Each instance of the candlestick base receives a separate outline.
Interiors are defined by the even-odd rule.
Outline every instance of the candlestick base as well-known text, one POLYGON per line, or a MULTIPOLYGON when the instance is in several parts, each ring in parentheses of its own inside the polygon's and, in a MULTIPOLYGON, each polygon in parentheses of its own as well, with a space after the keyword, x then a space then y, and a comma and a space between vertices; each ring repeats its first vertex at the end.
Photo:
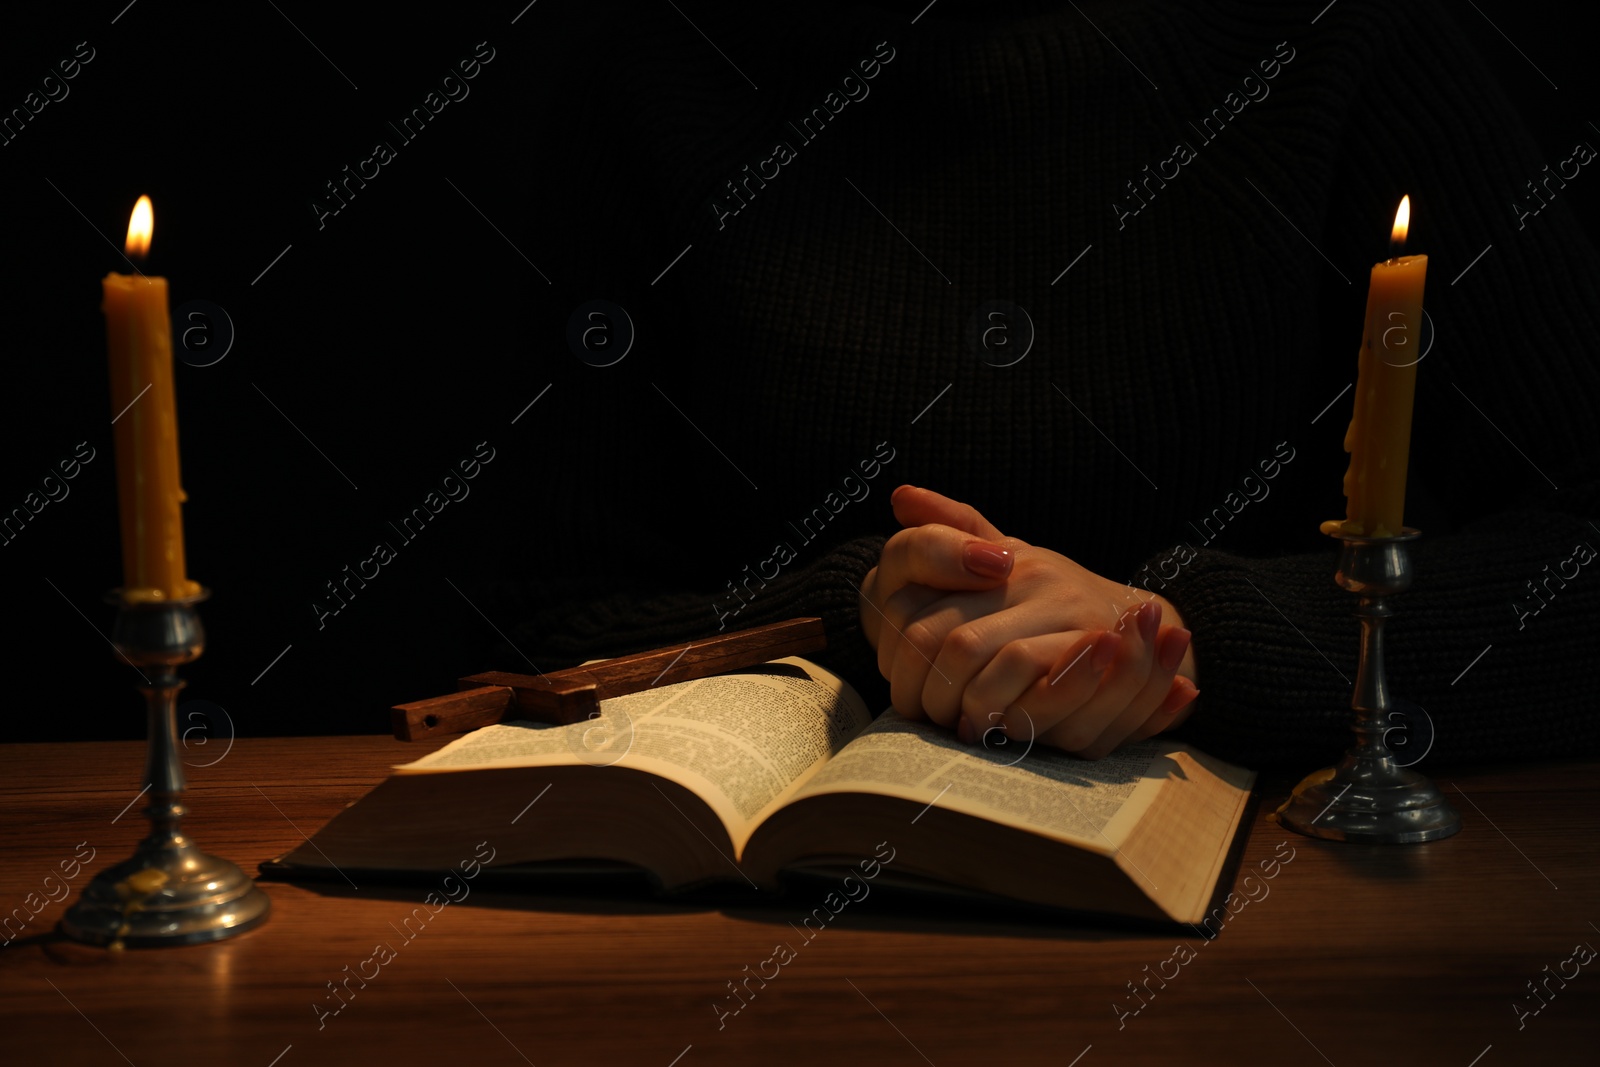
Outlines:
POLYGON ((270 910, 270 900, 236 864, 204 853, 182 831, 184 778, 178 744, 175 699, 184 684, 175 668, 200 656, 205 638, 194 605, 208 595, 204 589, 194 596, 158 602, 129 601, 116 592, 110 597, 120 608, 112 635, 112 645, 146 677, 140 689, 147 697, 149 732, 145 787, 151 798, 144 812, 153 827, 131 858, 98 873, 61 921, 61 932, 75 940, 115 948, 193 944, 221 939, 249 930, 264 921, 270 910))
POLYGON ((1338 765, 1310 774, 1296 786, 1289 800, 1278 811, 1278 822, 1302 834, 1323 839, 1385 844, 1419 843, 1451 836, 1460 830, 1459 814, 1426 776, 1394 765, 1393 761, 1361 757, 1351 754, 1338 765))
POLYGON ((205 854, 191 844, 179 849, 151 849, 143 842, 133 857, 97 874, 61 922, 61 932, 74 940, 112 948, 169 946, 201 943, 227 938, 259 925, 270 913, 270 900, 235 863, 205 854))
POLYGON ((1412 577, 1407 544, 1420 536, 1420 531, 1408 527, 1398 536, 1379 538, 1332 534, 1343 543, 1334 581, 1360 598, 1354 612, 1361 625, 1360 660, 1351 702, 1356 743, 1338 764, 1306 776, 1276 813, 1280 823, 1300 833, 1321 839, 1389 844, 1416 843, 1446 838, 1460 830, 1459 814, 1426 776, 1397 764, 1385 741, 1392 715, 1383 655, 1383 623, 1392 612, 1386 598, 1410 588, 1412 577))

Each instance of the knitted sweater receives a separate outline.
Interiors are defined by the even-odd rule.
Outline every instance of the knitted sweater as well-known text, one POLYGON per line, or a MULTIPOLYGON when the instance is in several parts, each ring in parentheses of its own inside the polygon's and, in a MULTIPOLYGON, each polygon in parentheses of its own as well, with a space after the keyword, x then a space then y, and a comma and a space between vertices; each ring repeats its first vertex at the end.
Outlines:
MULTIPOLYGON (((905 481, 975 505, 1003 531, 1170 598, 1191 628, 1201 697, 1181 734, 1212 753, 1253 766, 1318 767, 1346 746, 1358 631, 1319 521, 1344 515, 1341 484, 1369 266, 1387 256, 1388 226, 1403 192, 1413 199, 1410 252, 1430 255, 1426 303, 1436 339, 1419 367, 1406 521, 1417 528, 1413 589, 1395 598, 1387 649, 1391 686, 1432 720, 1431 761, 1504 760, 1594 751, 1600 738, 1584 671, 1600 611, 1600 505, 1600 315, 1594 298, 1600 261, 1565 206, 1576 163, 1541 157, 1457 27, 1432 5, 1346 0, 1318 19, 1278 3, 1213 2, 1003 7, 940 3, 911 26, 908 13, 852 8, 752 26, 748 12, 700 15, 697 29, 668 9, 625 26, 573 66, 574 104, 534 130, 560 163, 532 180, 556 211, 547 247, 576 303, 599 295, 625 306, 638 334, 628 357, 606 368, 559 359, 544 499, 562 501, 557 574, 530 572, 509 595, 522 620, 510 639, 542 667, 673 643, 804 614, 824 618, 830 647, 818 656, 882 708, 889 695, 859 626, 857 588, 895 526, 887 495, 905 481)), ((542 507, 527 528, 552 528, 542 507)))

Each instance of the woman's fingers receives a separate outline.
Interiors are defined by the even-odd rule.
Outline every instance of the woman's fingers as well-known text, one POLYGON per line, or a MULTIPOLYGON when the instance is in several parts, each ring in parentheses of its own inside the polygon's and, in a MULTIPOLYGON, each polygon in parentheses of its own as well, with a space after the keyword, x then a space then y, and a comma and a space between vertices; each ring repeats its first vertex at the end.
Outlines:
MULTIPOLYGON (((910 715, 923 714, 940 725, 955 727, 965 686, 1011 638, 1029 633, 1027 617, 1038 613, 1038 607, 1029 605, 1001 611, 1005 603, 1005 589, 944 593, 940 598, 905 619, 887 677, 891 684, 891 699, 898 711, 910 715)), ((885 617, 894 621, 911 601, 913 587, 892 598, 885 617)))
POLYGON ((1159 602, 1147 601, 1119 619, 1119 633, 1123 639, 1113 663, 1096 692, 1084 705, 1045 735, 1045 742, 1092 759, 1100 757, 1096 746, 1102 736, 1129 708, 1145 686, 1155 660, 1154 644, 1159 630, 1161 608, 1159 602))
POLYGON ((1194 682, 1186 677, 1180 676, 1174 678, 1167 695, 1156 710, 1156 715, 1174 715, 1174 721, 1160 728, 1164 729, 1177 724, 1179 713, 1191 708, 1192 703, 1200 693, 1194 682))
POLYGON ((890 683, 891 703, 901 714, 916 718, 926 717, 943 726, 951 727, 955 725, 950 717, 940 718, 931 713, 924 703, 924 694, 930 685, 936 682, 954 688, 948 676, 935 673, 935 660, 941 651, 946 634, 958 623, 952 611, 939 611, 937 606, 947 601, 949 594, 944 594, 928 610, 921 614, 902 631, 886 670, 881 671, 890 683))
MULTIPOLYGON (((1013 561, 1013 546, 982 543, 1003 540, 1001 533, 971 507, 926 489, 902 484, 890 497, 898 518, 907 528, 889 539, 879 561, 862 582, 861 594, 869 603, 861 606, 862 629, 870 644, 881 650, 880 635, 885 604, 901 589, 912 583, 945 590, 992 588, 1009 576, 1013 561)), ((880 668, 888 675, 880 656, 880 668)))
POLYGON ((933 524, 900 530, 886 542, 874 578, 874 601, 880 605, 901 588, 912 583, 953 591, 992 588, 1002 583, 1011 573, 1014 557, 1012 546, 992 543, 949 526, 933 524))
POLYGON ((872 591, 876 586, 877 567, 873 566, 865 576, 858 590, 858 612, 863 634, 870 646, 877 650, 880 646, 879 632, 882 618, 881 611, 871 599, 872 591))
POLYGON ((1045 734, 1093 696, 1107 667, 1113 662, 1122 639, 1117 633, 1075 631, 1012 643, 972 681, 963 699, 962 712, 975 736, 998 727, 1013 740, 1031 741, 1045 734), (1035 666, 1038 661, 1037 651, 1058 651, 1041 673, 1035 666))
MULTIPOLYGON (((909 715, 920 714, 920 683, 914 684, 917 667, 909 663, 896 667, 910 655, 930 667, 942 644, 943 632, 935 635, 929 626, 921 627, 915 644, 908 645, 906 633, 911 618, 941 596, 960 590, 992 590, 1003 587, 1015 560, 1011 549, 938 524, 903 530, 890 537, 876 566, 863 583, 860 613, 867 636, 877 647, 880 672, 892 683, 896 708, 909 715), (938 596, 928 596, 931 588, 938 596)), ((985 609, 991 611, 1003 603, 1003 594, 985 609)))
POLYGON ((1194 709, 1194 703, 1199 691, 1191 679, 1181 676, 1174 678, 1164 699, 1142 725, 1129 737, 1128 741, 1140 741, 1174 728, 1183 722, 1194 709))
MULTIPOLYGON (((896 641, 886 638, 880 642, 880 669, 890 681, 894 706, 905 714, 923 714, 939 724, 954 728, 962 711, 964 695, 975 678, 999 658, 1016 691, 1022 690, 1049 667, 1059 654, 1064 623, 1058 604, 1037 597, 1007 606, 1008 588, 944 593, 929 603, 925 587, 912 585, 893 596, 885 607, 885 622, 898 630, 896 641)), ((999 710, 1007 706, 1003 702, 985 710, 999 710)))
MULTIPOLYGON (((966 682, 947 711, 950 717, 966 724, 958 732, 962 737, 977 740, 994 729, 1023 740, 1030 738, 1036 731, 1027 728, 1025 714, 1014 714, 1012 710, 1022 696, 1063 657, 1080 645, 1092 645, 1092 636, 1074 632, 1061 632, 1014 639, 1003 644, 966 682)), ((1059 691, 1065 695, 1069 687, 1064 685, 1059 691)))
POLYGON ((1185 717, 1197 691, 1191 681, 1175 682, 1180 670, 1193 675, 1189 633, 1173 607, 1171 625, 1161 625, 1167 601, 1154 596, 1130 611, 1120 611, 1115 591, 1126 591, 1062 555, 1005 537, 976 510, 926 489, 902 485, 893 496, 897 517, 911 525, 892 536, 861 586, 863 631, 876 648, 879 670, 890 683, 892 702, 901 713, 955 728, 973 744, 997 732, 1010 740, 1034 739, 1089 758, 1100 758, 1128 740, 1160 732, 1185 717), (1114 631, 1091 629, 1106 626, 1108 594, 1114 631))
POLYGON ((942 524, 988 540, 1000 540, 1004 535, 974 508, 931 490, 903 484, 891 495, 891 502, 897 521, 907 528, 932 524, 942 524))
POLYGON ((962 740, 975 745, 995 736, 1026 742, 1037 740, 1091 759, 1102 758, 1118 747, 1177 725, 1197 692, 1191 681, 1175 675, 1190 645, 1190 634, 1182 627, 1160 624, 1160 602, 1150 601, 1121 619, 1122 631, 1053 631, 1048 606, 1036 601, 1001 609, 1004 590, 947 593, 912 585, 890 600, 890 614, 904 620, 904 631, 887 626, 880 648, 880 669, 891 682, 892 702, 901 713, 957 729, 962 740))
MULTIPOLYGON (((887 680, 892 680, 894 661, 903 653, 913 656, 917 655, 906 642, 905 626, 929 607, 950 595, 947 591, 916 584, 906 586, 890 597, 880 608, 870 603, 863 609, 863 614, 871 614, 878 624, 876 648, 879 672, 887 680)), ((907 714, 912 713, 907 709, 900 709, 907 714)))
MULTIPOLYGON (((946 591, 993 588, 1002 584, 1011 572, 1015 557, 1012 546, 991 543, 947 526, 937 524, 898 531, 887 541, 878 563, 863 579, 859 592, 864 601, 859 610, 864 634, 872 645, 880 648, 887 603, 902 589, 914 584, 946 591)), ((890 622, 903 628, 903 623, 890 622)))
MULTIPOLYGON (((1033 597, 1005 606, 1010 590, 1004 589, 950 594, 945 600, 928 608, 906 626, 906 638, 932 661, 923 677, 921 704, 931 720, 954 727, 962 716, 973 718, 968 731, 977 737, 997 723, 988 713, 1003 712, 1044 673, 1055 679, 1075 660, 1062 658, 1067 644, 1079 642, 1081 636, 1061 603, 1053 598, 1033 597)), ((1082 701, 1084 694, 1065 696, 1076 688, 1063 684, 1053 688, 1054 697, 1041 712, 1053 721, 1082 701)), ((914 682, 921 664, 912 664, 907 672, 908 684, 914 682)))
POLYGON ((1183 627, 1161 626, 1153 643, 1153 660, 1144 684, 1129 701, 1127 707, 1110 721, 1097 739, 1081 752, 1087 758, 1101 758, 1134 737, 1156 714, 1169 695, 1179 666, 1189 646, 1191 634, 1183 627))

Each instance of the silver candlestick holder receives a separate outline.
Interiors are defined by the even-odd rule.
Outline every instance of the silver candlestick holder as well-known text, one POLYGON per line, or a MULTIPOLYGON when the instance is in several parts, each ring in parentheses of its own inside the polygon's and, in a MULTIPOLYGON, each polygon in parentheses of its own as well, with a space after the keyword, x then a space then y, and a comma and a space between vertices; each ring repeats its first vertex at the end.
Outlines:
POLYGON ((1390 844, 1423 842, 1448 837, 1460 829, 1459 814, 1426 776, 1397 764, 1385 740, 1392 709, 1384 662, 1383 627, 1392 610, 1387 599, 1409 588, 1413 579, 1407 547, 1421 532, 1406 526, 1398 537, 1368 538, 1332 532, 1342 543, 1335 579, 1340 587, 1360 597, 1354 613, 1361 625, 1359 664, 1351 701, 1356 743, 1338 764, 1314 773, 1302 780, 1278 812, 1279 822, 1302 834, 1323 839, 1390 844))
POLYGON ((204 589, 195 596, 151 603, 129 603, 114 591, 107 599, 119 606, 111 641, 116 650, 147 678, 138 688, 146 695, 148 711, 148 746, 145 783, 151 799, 144 812, 151 824, 151 833, 139 843, 132 857, 97 874, 61 921, 62 933, 75 940, 114 948, 195 944, 229 937, 259 925, 269 914, 270 900, 236 864, 203 853, 181 829, 185 779, 179 755, 176 698, 184 685, 175 668, 199 658, 205 638, 195 604, 209 595, 204 589))

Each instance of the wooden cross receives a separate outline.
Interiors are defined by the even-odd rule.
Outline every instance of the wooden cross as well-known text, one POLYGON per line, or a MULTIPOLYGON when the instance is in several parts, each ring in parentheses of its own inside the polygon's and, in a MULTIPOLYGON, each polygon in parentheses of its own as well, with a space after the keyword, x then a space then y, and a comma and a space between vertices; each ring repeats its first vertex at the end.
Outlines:
POLYGON ((561 724, 580 722, 598 713, 598 701, 644 690, 660 684, 690 680, 761 664, 777 658, 819 651, 827 646, 821 618, 799 618, 690 642, 535 676, 501 672, 480 673, 458 679, 459 692, 392 707, 392 726, 397 740, 421 740, 519 718, 561 724))

